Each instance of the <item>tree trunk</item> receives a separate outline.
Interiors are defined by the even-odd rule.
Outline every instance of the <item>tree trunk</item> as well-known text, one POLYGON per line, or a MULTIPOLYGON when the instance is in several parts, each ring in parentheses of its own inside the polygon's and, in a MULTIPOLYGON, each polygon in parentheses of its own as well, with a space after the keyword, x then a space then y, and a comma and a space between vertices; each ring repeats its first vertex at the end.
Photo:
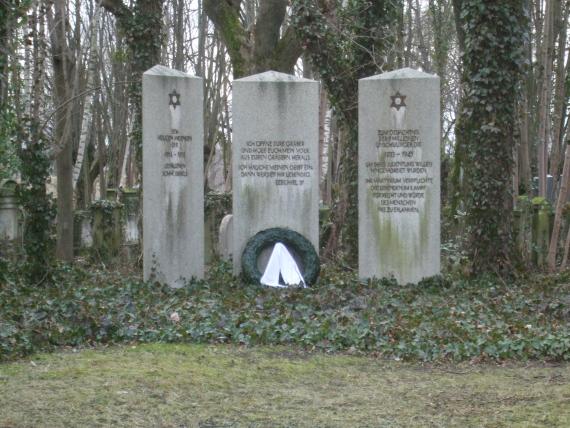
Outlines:
POLYGON ((49 10, 48 18, 51 36, 55 95, 57 109, 55 129, 56 145, 57 203, 57 235, 56 256, 61 260, 69 262, 73 261, 73 179, 72 171, 73 167, 71 135, 72 131, 70 101, 73 89, 69 87, 69 82, 72 81, 74 62, 71 51, 68 47, 66 33, 66 0, 55 0, 53 5, 54 9, 53 15, 49 10))
POLYGON ((558 197, 556 206, 554 223, 550 241, 549 249, 547 259, 547 264, 550 271, 554 272, 556 268, 556 257, 558 248, 558 244, 563 215, 563 211, 568 198, 568 191, 570 184, 570 150, 566 146, 564 165, 560 191, 558 197))
POLYGON ((292 72, 297 60, 302 55, 302 47, 293 28, 289 27, 281 35, 281 29, 286 15, 288 0, 260 0, 254 28, 246 27, 240 17, 240 10, 241 0, 203 0, 204 9, 217 30, 227 49, 232 63, 234 78, 239 78, 251 74, 271 70, 288 73, 292 72))
POLYGON ((184 5, 184 0, 176 0, 173 4, 173 8, 175 8, 175 16, 174 37, 173 35, 175 46, 173 68, 178 70, 185 71, 185 41, 184 34, 185 36, 184 25, 184 14, 185 10, 184 5))
POLYGON ((86 149, 91 135, 91 131, 94 107, 94 77, 97 72, 98 58, 98 49, 97 45, 99 26, 100 8, 96 7, 90 24, 89 51, 89 60, 87 69, 86 84, 86 89, 88 92, 85 98, 85 104, 81 126, 80 138, 75 165, 73 169, 73 189, 76 189, 77 183, 82 167, 86 149))
POLYGON ((524 59, 524 39, 528 31, 524 14, 523 0, 515 0, 507 2, 478 2, 460 1, 460 20, 464 21, 462 28, 470 30, 465 32, 465 51, 463 55, 464 76, 467 87, 464 108, 463 129, 466 158, 465 167, 465 177, 469 191, 466 201, 467 248, 473 274, 494 273, 509 273, 512 269, 512 208, 513 150, 515 146, 514 129, 516 120, 515 99, 504 95, 516 93, 522 76, 524 59), (494 55, 480 55, 486 51, 492 51, 494 55))
POLYGON ((550 108, 551 92, 554 43, 553 31, 554 11, 554 0, 546 0, 544 24, 544 35, 542 43, 541 62, 542 70, 540 99, 539 104, 540 108, 539 115, 539 131, 537 149, 538 174, 539 186, 539 196, 546 197, 547 193, 547 153, 550 131, 550 108))
POLYGON ((552 119, 552 146, 550 174, 553 176, 553 189, 557 189, 560 178, 560 161, 563 143, 562 138, 566 116, 566 109, 567 105, 565 91, 566 76, 568 76, 568 65, 570 61, 565 65, 567 37, 567 22, 569 17, 570 7, 566 6, 563 15, 560 9, 560 0, 557 0, 557 5, 560 18, 557 22, 557 27, 558 41, 555 76, 556 76, 554 96, 554 107, 552 119))

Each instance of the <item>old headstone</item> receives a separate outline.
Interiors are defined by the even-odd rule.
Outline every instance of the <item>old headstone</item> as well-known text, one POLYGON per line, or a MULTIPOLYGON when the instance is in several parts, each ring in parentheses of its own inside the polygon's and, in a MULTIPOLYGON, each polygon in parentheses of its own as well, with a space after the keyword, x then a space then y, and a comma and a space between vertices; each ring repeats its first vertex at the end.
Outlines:
POLYGON ((91 210, 74 210, 74 247, 77 254, 83 249, 92 247, 93 243, 93 235, 92 231, 93 213, 91 210))
POLYGON ((287 228, 299 233, 309 240, 318 252, 319 222, 318 120, 319 98, 319 82, 273 71, 234 80, 233 93, 233 253, 234 274, 241 272, 241 256, 248 240, 259 231, 271 228, 287 228))
POLYGON ((123 230, 125 245, 131 245, 138 244, 140 235, 139 230, 140 197, 138 189, 121 189, 120 196, 120 200, 123 205, 124 223, 124 232, 123 230))
POLYGON ((423 279, 440 273, 440 84, 439 77, 407 68, 359 80, 359 193, 359 275, 362 279, 388 277, 392 276, 400 283, 415 283, 423 279))
POLYGON ((202 79, 158 65, 143 73, 143 219, 144 279, 153 278, 174 287, 180 287, 192 277, 202 278, 204 269, 204 203, 203 180, 203 86, 202 79))
POLYGON ((222 220, 220 224, 219 229, 218 252, 223 260, 228 260, 232 259, 232 253, 233 247, 232 243, 233 233, 233 214, 227 214, 222 220))
POLYGON ((112 263, 117 260, 120 253, 123 242, 123 208, 121 204, 115 200, 102 200, 93 201, 90 208, 92 212, 92 247, 98 258, 105 263, 112 263))
POLYGON ((16 183, 13 181, 7 181, 3 183, 0 182, 0 241, 14 241, 18 239, 20 235, 20 227, 19 220, 20 214, 18 201, 16 195, 16 183))

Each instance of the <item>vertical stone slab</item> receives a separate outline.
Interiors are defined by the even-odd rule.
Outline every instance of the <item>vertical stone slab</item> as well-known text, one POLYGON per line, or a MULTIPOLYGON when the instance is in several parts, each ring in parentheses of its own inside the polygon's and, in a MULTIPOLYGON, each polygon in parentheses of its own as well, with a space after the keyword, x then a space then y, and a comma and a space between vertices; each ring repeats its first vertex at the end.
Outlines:
POLYGON ((232 258, 233 244, 232 242, 233 238, 233 215, 228 213, 222 220, 219 227, 219 232, 218 249, 218 253, 223 260, 229 260, 232 258))
POLYGON ((319 100, 319 82, 272 71, 233 81, 233 92, 233 252, 234 274, 241 272, 241 257, 247 241, 259 231, 274 227, 289 228, 299 233, 309 240, 318 252, 319 222, 318 122, 319 100))
POLYGON ((440 82, 439 77, 407 68, 359 80, 359 192, 359 275, 362 279, 394 276, 399 283, 417 283, 420 279, 440 274, 440 82))
POLYGON ((20 236, 19 213, 19 207, 16 195, 16 183, 12 181, 8 181, 4 183, 0 183, 0 241, 16 241, 20 236))
POLYGON ((158 65, 143 73, 143 221, 144 277, 146 281, 153 275, 159 281, 174 287, 180 287, 191 277, 202 278, 204 267, 204 203, 203 180, 203 86, 202 79, 158 65))

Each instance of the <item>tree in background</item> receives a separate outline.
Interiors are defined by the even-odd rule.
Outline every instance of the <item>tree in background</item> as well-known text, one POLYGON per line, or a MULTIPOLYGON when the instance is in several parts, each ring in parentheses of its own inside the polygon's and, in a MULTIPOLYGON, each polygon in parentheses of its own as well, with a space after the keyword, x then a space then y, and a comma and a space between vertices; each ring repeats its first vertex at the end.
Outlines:
POLYGON ((461 0, 455 2, 458 10, 464 45, 463 59, 465 90, 462 115, 462 128, 465 158, 464 164, 466 186, 469 190, 466 196, 467 220, 467 246, 474 273, 507 271, 511 266, 513 252, 512 237, 512 219, 513 205, 512 188, 513 176, 517 93, 520 85, 525 63, 525 40, 528 36, 527 17, 523 0, 512 0, 497 2, 493 0, 461 0))
POLYGON ((286 23, 288 0, 261 0, 257 9, 247 0, 246 13, 242 14, 242 0, 204 0, 204 9, 220 34, 232 63, 234 79, 269 70, 292 73, 295 65, 302 52, 301 46, 294 29, 286 23))
POLYGON ((21 43, 15 36, 16 30, 24 25, 27 11, 29 7, 29 1, 9 0, 0 0, 0 180, 11 178, 18 170, 18 158, 16 148, 11 143, 11 137, 17 126, 17 112, 14 104, 14 92, 10 90, 10 83, 9 74, 13 63, 12 59, 21 43))
POLYGON ((381 0, 373 2, 362 0, 350 0, 343 6, 340 2, 297 0, 294 3, 294 26, 315 70, 322 81, 331 103, 342 123, 342 127, 346 137, 343 143, 340 164, 340 181, 333 214, 333 225, 325 255, 329 257, 338 252, 342 244, 349 263, 354 264, 358 257, 357 253, 358 219, 357 211, 358 153, 358 142, 357 138, 358 122, 357 110, 358 102, 358 79, 393 69, 397 64, 388 61, 396 43, 396 26, 403 6, 399 1, 381 0))
POLYGON ((142 74, 155 65, 160 63, 162 47, 163 27, 163 0, 137 0, 130 8, 121 0, 101 0, 100 4, 115 16, 118 27, 128 46, 129 58, 132 63, 132 78, 130 84, 130 101, 134 111, 133 140, 140 172, 142 166, 142 74))
POLYGON ((30 91, 34 96, 23 100, 24 84, 20 76, 28 74, 32 76, 31 69, 40 70, 44 68, 44 58, 39 47, 43 43, 42 36, 37 30, 43 28, 43 21, 38 18, 38 9, 45 13, 45 8, 33 5, 31 1, 0 0, 0 179, 10 178, 18 172, 21 181, 16 190, 23 208, 24 220, 23 227, 24 231, 25 273, 31 287, 39 286, 48 277, 53 259, 53 243, 51 237, 51 226, 54 216, 53 204, 46 190, 50 172, 49 141, 44 134, 40 120, 42 101, 40 94, 43 83, 43 74, 34 71, 30 91), (18 50, 33 46, 33 54, 21 61, 17 54, 18 50), (29 29, 23 38, 24 28, 29 29))

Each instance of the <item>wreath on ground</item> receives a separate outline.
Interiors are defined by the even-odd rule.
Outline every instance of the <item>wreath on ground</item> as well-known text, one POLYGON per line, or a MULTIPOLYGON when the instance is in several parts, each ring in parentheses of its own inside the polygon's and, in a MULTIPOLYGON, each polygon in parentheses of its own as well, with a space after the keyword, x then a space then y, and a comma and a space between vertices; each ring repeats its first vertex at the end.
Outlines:
POLYGON ((259 232, 248 241, 243 252, 241 261, 243 274, 248 281, 259 284, 263 273, 258 269, 257 262, 260 255, 266 248, 273 247, 276 243, 280 242, 285 245, 288 249, 292 249, 301 259, 302 266, 299 266, 302 275, 307 285, 311 285, 315 283, 318 277, 320 270, 320 261, 317 253, 311 242, 298 232, 285 228, 271 228, 259 232))

